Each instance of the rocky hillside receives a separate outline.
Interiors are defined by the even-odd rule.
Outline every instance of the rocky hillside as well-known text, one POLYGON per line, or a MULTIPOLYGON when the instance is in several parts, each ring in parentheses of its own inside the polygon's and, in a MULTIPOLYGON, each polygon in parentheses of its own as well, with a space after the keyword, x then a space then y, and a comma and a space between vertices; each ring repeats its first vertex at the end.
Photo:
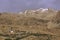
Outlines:
POLYGON ((37 10, 27 10, 23 12, 15 13, 10 13, 6 12, 0 13, 0 40, 11 40, 9 39, 16 40, 20 40, 18 39, 23 40, 59 40, 60 38, 60 11, 59 10, 49 9, 45 9, 41 8, 37 10))

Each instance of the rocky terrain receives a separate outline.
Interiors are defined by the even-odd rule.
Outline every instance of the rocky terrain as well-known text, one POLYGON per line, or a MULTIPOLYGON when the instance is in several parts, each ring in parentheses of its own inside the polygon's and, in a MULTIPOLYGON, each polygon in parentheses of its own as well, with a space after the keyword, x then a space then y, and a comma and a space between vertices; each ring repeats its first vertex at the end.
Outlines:
POLYGON ((16 13, 12 13, 6 12, 0 13, 0 40, 60 40, 60 10, 48 9, 50 8, 46 9, 40 8, 41 9, 33 10, 27 10, 23 12, 16 13))

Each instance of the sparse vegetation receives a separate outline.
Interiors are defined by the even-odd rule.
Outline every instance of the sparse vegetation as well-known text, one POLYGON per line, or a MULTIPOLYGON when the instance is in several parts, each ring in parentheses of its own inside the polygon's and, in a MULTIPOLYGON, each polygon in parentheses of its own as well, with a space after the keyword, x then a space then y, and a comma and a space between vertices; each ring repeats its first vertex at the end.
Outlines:
POLYGON ((3 13, 0 13, 0 36, 3 36, 3 38, 6 37, 11 37, 4 40, 12 40, 10 38, 16 38, 14 39, 13 40, 17 39, 15 40, 20 40, 18 39, 23 40, 59 40, 60 38, 60 30, 59 32, 60 28, 59 30, 60 26, 59 27, 60 23, 60 11, 56 12, 52 10, 48 10, 48 11, 42 13, 41 11, 31 12, 31 14, 28 10, 26 13, 22 12, 22 14, 17 14, 19 13, 15 14, 17 13, 13 14, 15 13, 7 13, 9 12, 5 13, 7 12, 3 13), (12 29, 13 33, 11 34, 10 32, 12 29), (53 38, 53 36, 54 36, 54 37, 53 38))

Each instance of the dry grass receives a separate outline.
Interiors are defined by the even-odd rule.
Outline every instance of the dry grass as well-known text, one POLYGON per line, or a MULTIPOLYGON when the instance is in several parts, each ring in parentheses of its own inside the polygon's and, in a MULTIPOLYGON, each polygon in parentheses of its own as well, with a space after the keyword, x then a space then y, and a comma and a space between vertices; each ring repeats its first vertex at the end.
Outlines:
MULTIPOLYGON (((49 10, 51 11, 40 13, 42 12, 33 12, 35 13, 31 12, 32 13, 28 12, 27 14, 21 14, 7 13, 0 13, 0 33, 5 34, 10 34, 10 31, 13 30, 15 34, 16 33, 20 31, 24 31, 34 33, 46 34, 53 35, 60 36, 60 26, 59 28, 60 24, 60 11, 56 12, 49 10)), ((24 40, 44 40, 44 37, 40 38, 42 37, 37 38, 39 37, 31 36, 30 38, 30 36, 27 38, 22 39, 24 40), (35 38, 36 38, 37 39, 35 39, 35 38)), ((56 40, 59 40, 60 38, 60 37, 56 37, 56 40)), ((55 38, 50 39, 52 40, 53 39, 54 40, 55 38)), ((47 40, 47 39, 46 38, 46 40, 47 40)))

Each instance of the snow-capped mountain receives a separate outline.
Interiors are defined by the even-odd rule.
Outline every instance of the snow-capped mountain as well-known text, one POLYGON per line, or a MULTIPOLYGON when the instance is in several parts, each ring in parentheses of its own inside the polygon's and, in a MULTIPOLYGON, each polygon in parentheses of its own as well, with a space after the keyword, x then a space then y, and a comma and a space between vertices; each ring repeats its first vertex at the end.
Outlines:
POLYGON ((42 13, 47 13, 51 12, 49 13, 53 12, 57 12, 58 11, 50 8, 40 8, 36 10, 26 10, 23 12, 19 12, 19 14, 24 14, 22 13, 26 14, 30 14, 34 13, 36 14, 39 13, 37 14, 42 13))
POLYGON ((41 12, 48 11, 48 8, 43 9, 45 8, 41 8, 36 10, 36 11, 40 11, 41 10, 41 12))

